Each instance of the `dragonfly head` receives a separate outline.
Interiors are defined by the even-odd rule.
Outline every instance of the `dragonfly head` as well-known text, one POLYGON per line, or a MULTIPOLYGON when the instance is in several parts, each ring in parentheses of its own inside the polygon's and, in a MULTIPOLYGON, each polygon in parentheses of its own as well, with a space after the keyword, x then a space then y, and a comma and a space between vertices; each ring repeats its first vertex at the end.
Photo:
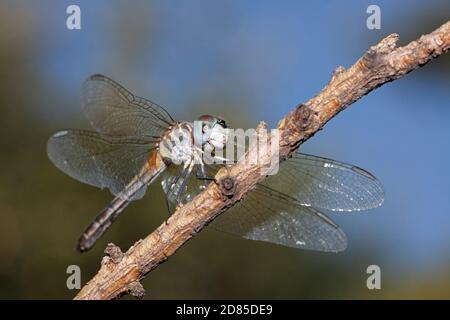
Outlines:
POLYGON ((222 150, 227 142, 227 135, 226 131, 227 127, 225 120, 219 117, 208 115, 202 115, 197 120, 200 125, 194 126, 194 139, 202 144, 203 147, 210 152, 214 150, 222 150))

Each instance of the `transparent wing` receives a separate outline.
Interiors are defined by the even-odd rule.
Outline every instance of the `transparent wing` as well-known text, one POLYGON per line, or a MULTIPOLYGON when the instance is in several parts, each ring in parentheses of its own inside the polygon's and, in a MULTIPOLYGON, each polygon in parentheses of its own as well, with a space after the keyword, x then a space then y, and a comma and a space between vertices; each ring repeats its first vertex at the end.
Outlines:
MULTIPOLYGON (((55 166, 78 181, 101 188, 108 188, 114 195, 118 195, 142 169, 148 159, 150 152, 156 145, 152 139, 142 139, 106 136, 96 132, 79 130, 68 130, 59 132, 50 137, 47 147, 48 156, 55 166)), ((137 199, 143 196, 145 192, 145 187, 133 197, 137 199)))
POLYGON ((364 210, 380 206, 384 199, 384 192, 381 184, 373 175, 359 167, 324 158, 304 154, 296 153, 293 157, 280 164, 280 168, 278 174, 269 177, 262 182, 263 185, 270 187, 294 198, 300 203, 306 206, 312 206, 317 208, 335 211, 357 211, 364 210))
POLYGON ((249 192, 244 199, 217 218, 212 224, 217 230, 241 236, 247 239, 269 242, 294 248, 330 252, 337 252, 345 250, 347 242, 344 232, 329 218, 314 208, 303 206, 294 199, 284 194, 262 185, 258 185, 255 189, 249 192))
POLYGON ((189 194, 185 192, 186 190, 187 184, 191 178, 191 173, 189 170, 189 166, 171 164, 162 175, 161 183, 164 193, 165 191, 167 205, 170 215, 175 211, 177 206, 184 203, 185 199, 189 197, 189 194))
POLYGON ((144 137, 152 136, 159 137, 174 121, 167 111, 162 107, 148 100, 134 95, 126 89, 114 81, 103 75, 93 75, 84 83, 81 96, 83 111, 90 122, 93 128, 102 134, 144 137))
POLYGON ((219 170, 219 166, 211 165, 194 164, 193 168, 190 172, 188 168, 182 165, 177 165, 171 164, 162 175, 161 184, 166 196, 167 206, 170 214, 173 213, 178 205, 186 203, 190 201, 198 194, 204 190, 214 177, 215 173, 219 170))

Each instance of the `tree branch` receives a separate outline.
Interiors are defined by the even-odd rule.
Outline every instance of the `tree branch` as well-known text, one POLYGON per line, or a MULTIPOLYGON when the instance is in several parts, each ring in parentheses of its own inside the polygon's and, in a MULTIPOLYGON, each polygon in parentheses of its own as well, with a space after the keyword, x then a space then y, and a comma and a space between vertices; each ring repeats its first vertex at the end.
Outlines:
MULTIPOLYGON (((191 201, 180 208, 165 222, 143 240, 136 242, 125 254, 116 246, 110 243, 104 252, 108 255, 102 259, 100 271, 79 292, 75 299, 112 299, 128 293, 141 298, 145 293, 140 281, 147 274, 163 262, 179 248, 218 216, 238 201, 259 182, 265 178, 270 166, 270 142, 265 152, 251 147, 242 160, 235 165, 222 168, 217 174, 213 183, 191 201), (248 160, 257 158, 258 162, 248 160)), ((399 35, 391 34, 369 49, 354 65, 347 69, 340 67, 336 68, 329 82, 320 93, 305 103, 298 106, 288 113, 278 124, 280 135, 279 144, 280 160, 286 159, 305 141, 311 137, 333 117, 364 95, 385 83, 395 80, 420 67, 449 50, 450 44, 450 20, 433 32, 423 36, 403 47, 395 48, 399 35)), ((257 127, 256 134, 263 134, 267 124, 261 122, 257 127)))

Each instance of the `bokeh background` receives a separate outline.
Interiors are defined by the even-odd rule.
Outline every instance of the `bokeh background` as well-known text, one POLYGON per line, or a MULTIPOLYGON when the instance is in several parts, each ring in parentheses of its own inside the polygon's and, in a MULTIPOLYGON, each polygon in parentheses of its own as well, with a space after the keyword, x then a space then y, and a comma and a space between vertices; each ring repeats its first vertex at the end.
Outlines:
MULTIPOLYGON (((56 169, 46 157, 46 141, 54 131, 65 128, 89 128, 79 106, 79 91, 83 80, 93 73, 105 73, 138 94, 167 107, 176 119, 190 120, 203 113, 223 115, 234 127, 252 128, 259 120, 265 120, 272 126, 295 105, 310 98, 326 84, 333 69, 338 65, 349 66, 371 45, 390 33, 400 33, 402 45, 450 20, 449 0, 409 1, 206 1, 35 1, 1 0, 0 11, 0 298, 47 299, 70 299, 77 293, 66 288, 66 266, 73 264, 81 266, 83 284, 97 271, 106 242, 112 241, 125 249, 157 227, 167 216, 160 185, 153 185, 145 198, 131 205, 91 252, 81 255, 73 251, 75 241, 85 226, 111 198, 110 193, 76 182, 56 169), (66 29, 66 7, 72 4, 81 6, 82 30, 66 29), (367 6, 374 3, 381 7, 381 30, 366 29, 367 6)), ((375 174, 385 186, 386 200, 381 208, 362 213, 331 215, 348 234, 349 246, 343 254, 327 254, 303 251, 244 240, 205 229, 143 281, 148 299, 181 298, 450 298, 450 58, 448 54, 401 79, 372 92, 327 124, 326 128, 301 147, 303 151, 359 165, 375 174), (382 273, 382 290, 369 291, 366 287, 366 267, 372 264, 380 265, 382 273)))

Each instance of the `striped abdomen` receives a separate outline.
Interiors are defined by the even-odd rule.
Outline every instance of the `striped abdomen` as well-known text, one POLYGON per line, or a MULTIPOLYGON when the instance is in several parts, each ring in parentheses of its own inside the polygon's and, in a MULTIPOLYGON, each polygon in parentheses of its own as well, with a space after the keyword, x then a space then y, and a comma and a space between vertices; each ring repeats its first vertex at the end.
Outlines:
POLYGON ((154 181, 165 168, 165 165, 158 154, 157 150, 153 150, 149 158, 149 160, 142 170, 142 172, 131 181, 129 185, 106 206, 85 229, 76 246, 76 250, 80 252, 84 252, 90 249, 95 243, 111 225, 130 202, 134 195, 139 191, 154 181))

